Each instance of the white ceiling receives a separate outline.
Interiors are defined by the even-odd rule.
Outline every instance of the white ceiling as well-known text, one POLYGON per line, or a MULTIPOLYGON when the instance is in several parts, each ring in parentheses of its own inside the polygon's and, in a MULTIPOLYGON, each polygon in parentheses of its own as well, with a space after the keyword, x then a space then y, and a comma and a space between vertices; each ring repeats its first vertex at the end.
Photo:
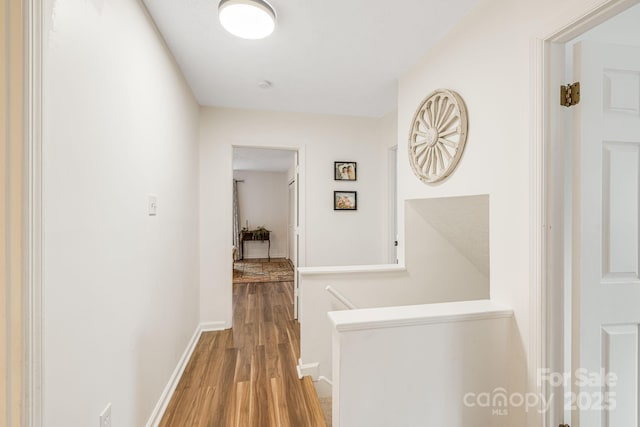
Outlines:
POLYGON ((174 55, 200 104, 209 106, 380 117, 396 109, 397 79, 416 62, 480 0, 268 0, 277 13, 276 31, 264 40, 243 40, 228 34, 219 23, 217 13, 218 0, 143 0, 174 55), (269 80, 274 85, 269 89, 260 89, 257 82, 269 80))
POLYGON ((293 164, 295 156, 295 151, 290 150, 274 149, 248 148, 246 147, 233 147, 233 170, 273 172, 286 172, 293 164))

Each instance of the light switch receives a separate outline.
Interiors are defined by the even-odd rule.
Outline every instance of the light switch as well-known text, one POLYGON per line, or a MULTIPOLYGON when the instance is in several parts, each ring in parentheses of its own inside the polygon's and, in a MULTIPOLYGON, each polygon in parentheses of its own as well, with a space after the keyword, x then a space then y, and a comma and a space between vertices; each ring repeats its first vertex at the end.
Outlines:
POLYGON ((151 216, 156 216, 157 214, 157 196, 155 195, 151 195, 151 193, 148 197, 148 215, 151 216))

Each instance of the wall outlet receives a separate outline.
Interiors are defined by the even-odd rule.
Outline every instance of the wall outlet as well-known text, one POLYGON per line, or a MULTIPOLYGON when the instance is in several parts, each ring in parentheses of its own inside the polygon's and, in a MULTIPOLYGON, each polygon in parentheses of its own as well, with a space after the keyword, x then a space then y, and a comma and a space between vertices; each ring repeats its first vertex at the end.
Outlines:
POLYGON ((111 419, 112 421, 111 412, 111 403, 109 403, 100 415, 100 427, 111 427, 111 419))

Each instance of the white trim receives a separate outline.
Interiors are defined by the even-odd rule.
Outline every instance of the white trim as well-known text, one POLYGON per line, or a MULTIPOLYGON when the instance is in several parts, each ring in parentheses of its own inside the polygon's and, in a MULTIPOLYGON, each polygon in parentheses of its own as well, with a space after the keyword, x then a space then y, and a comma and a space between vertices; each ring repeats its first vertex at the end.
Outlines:
POLYGON ((569 41, 579 36, 589 30, 638 3, 638 0, 604 0, 599 4, 594 6, 590 9, 570 21, 566 24, 547 35, 543 36, 542 39, 549 42, 564 43, 569 41))
POLYGON ((310 376, 315 379, 317 377, 319 364, 318 362, 313 363, 309 363, 303 364, 301 357, 298 361, 297 370, 299 380, 306 376, 310 376))
MULTIPOLYGON (((543 355, 542 329, 544 322, 543 306, 542 299, 544 290, 542 285, 545 272, 545 235, 546 219, 544 198, 542 198, 545 173, 544 117, 546 97, 544 91, 545 74, 543 66, 537 66, 533 68, 531 88, 532 106, 532 112, 533 117, 530 142, 530 194, 531 199, 530 234, 531 256, 529 268, 530 272, 530 287, 529 298, 530 304, 529 319, 531 330, 529 338, 528 371, 528 379, 527 388, 536 393, 540 392, 537 382, 537 371, 545 359, 543 355)), ((535 64, 544 64, 544 42, 539 39, 534 39, 531 44, 531 61, 535 64)), ((536 412, 529 417, 540 417, 536 412)), ((534 426, 540 423, 533 420, 534 426)))
POLYGON ((148 427, 159 425, 174 392, 185 369, 187 364, 190 359, 202 333, 202 330, 199 324, 180 359, 159 399, 146 425, 148 427))
MULTIPOLYGON (((296 268, 301 267, 306 265, 306 144, 302 143, 295 143, 279 145, 267 145, 263 146, 250 143, 239 143, 235 142, 227 145, 232 150, 230 170, 231 180, 233 177, 233 151, 234 147, 265 149, 287 150, 297 152, 297 159, 296 172, 297 180, 295 180, 297 187, 297 205, 298 223, 296 228, 297 236, 297 251, 296 268)), ((225 303, 228 307, 229 319, 229 323, 231 323, 233 314, 233 299, 231 293, 225 303)), ((294 303, 294 318, 299 318, 297 299, 294 303)), ((294 281, 295 288, 299 286, 297 275, 294 281)), ((231 239, 231 232, 228 237, 231 239)))
POLYGON ((333 381, 328 378, 324 376, 319 376, 318 379, 318 381, 322 381, 330 385, 331 386, 333 385, 333 381))
MULTIPOLYGON (((288 218, 287 230, 289 233, 289 226, 293 225, 293 240, 288 235, 287 242, 287 246, 293 241, 293 247, 289 249, 289 260, 294 270, 294 319, 299 319, 300 303, 300 288, 299 290, 300 283, 297 268, 301 265, 305 265, 300 263, 301 245, 301 238, 300 234, 301 226, 302 204, 301 200, 304 192, 301 188, 301 167, 300 169, 301 162, 304 162, 304 151, 299 150, 295 152, 294 159, 293 192, 293 210, 294 218, 288 218)), ((288 199, 291 196, 289 187, 287 187, 288 199)), ((291 206, 288 206, 288 214, 291 214, 291 206)))
POLYGON ((201 332, 218 331, 224 330, 229 328, 227 322, 223 321, 216 321, 212 322, 204 322, 199 324, 199 329, 201 332))
POLYGON ((367 265, 345 266, 335 266, 313 267, 300 267, 298 270, 301 276, 323 275, 342 274, 369 273, 392 272, 406 272, 406 267, 398 264, 381 264, 379 265, 367 265))
POLYGON ((224 330, 227 322, 221 321, 216 322, 200 323, 197 327, 184 352, 178 362, 176 367, 170 377, 157 403, 146 424, 146 427, 154 427, 158 426, 162 419, 170 401, 189 361, 203 332, 224 330))
MULTIPOLYGON (((553 131, 548 115, 551 103, 556 101, 554 88, 550 87, 553 80, 550 76, 556 66, 551 60, 551 43, 565 43, 638 3, 640 0, 604 0, 598 5, 583 13, 549 34, 534 40, 532 47, 533 86, 533 126, 531 130, 531 205, 533 213, 530 226, 532 242, 532 253, 530 263, 532 286, 530 294, 530 309, 531 335, 528 355, 530 384, 536 379, 538 369, 545 369, 549 367, 551 355, 558 350, 552 347, 552 331, 559 326, 550 322, 548 308, 550 300, 561 297, 563 290, 552 287, 550 282, 553 272, 547 271, 546 255, 549 251, 548 224, 549 193, 547 187, 551 178, 545 153, 550 150, 551 138, 553 131)), ((544 427, 551 427, 556 424, 548 416, 541 416, 539 420, 529 421, 531 425, 540 425, 544 427)), ((546 402, 549 398, 549 390, 537 390, 537 385, 534 391, 542 393, 546 402)), ((530 411, 535 418, 537 411, 530 411)))
POLYGON ((348 332, 397 327, 407 327, 446 323, 505 318, 513 317, 513 310, 506 306, 498 304, 489 300, 469 301, 391 307, 387 307, 329 312, 328 315, 335 329, 339 332, 348 332))
MULTIPOLYGON (((267 258, 266 254, 255 254, 251 256, 245 256, 244 259, 245 260, 259 259, 263 259, 267 258)), ((286 253, 270 253, 270 257, 273 261, 273 259, 281 258, 288 259, 288 257, 286 253)), ((255 252, 261 251, 263 249, 261 248, 254 248, 255 252)), ((266 248, 264 248, 264 252, 267 252, 266 248)), ((256 241, 257 243, 261 243, 262 242, 256 241)))
POLYGON ((306 209, 307 187, 307 179, 306 144, 301 144, 297 147, 298 155, 298 160, 296 172, 297 174, 297 195, 298 199, 297 203, 298 211, 298 222, 296 230, 298 237, 296 267, 303 267, 307 265, 306 254, 306 237, 307 233, 306 224, 306 209))
POLYGON ((398 241, 397 230, 397 206, 398 202, 397 198, 398 192, 398 146, 397 144, 387 149, 387 170, 388 174, 387 185, 387 205, 388 203, 387 214, 387 262, 393 264, 397 264, 397 246, 394 244, 398 241))
POLYGON ((348 299, 342 294, 330 285, 325 286, 325 291, 326 291, 350 310, 357 309, 358 307, 356 306, 348 299))
POLYGON ((26 211, 26 255, 25 300, 23 325, 25 334, 25 355, 23 399, 23 418, 25 426, 38 427, 43 426, 43 372, 44 350, 43 346, 42 265, 43 261, 42 254, 43 241, 42 226, 42 193, 43 189, 42 174, 42 136, 43 123, 42 108, 43 84, 42 53, 43 15, 41 2, 36 0, 25 1, 26 9, 25 15, 26 65, 26 74, 27 89, 25 94, 27 143, 25 160, 26 182, 26 191, 25 198, 28 204, 26 211))

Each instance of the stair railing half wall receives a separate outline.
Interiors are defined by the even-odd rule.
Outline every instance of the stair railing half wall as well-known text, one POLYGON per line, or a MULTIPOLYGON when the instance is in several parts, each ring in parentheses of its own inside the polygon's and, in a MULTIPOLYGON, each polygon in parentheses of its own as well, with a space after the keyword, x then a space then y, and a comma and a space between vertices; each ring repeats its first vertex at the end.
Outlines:
POLYGON ((330 285, 329 285, 325 287, 325 290, 329 293, 346 307, 351 310, 359 308, 356 306, 348 299, 338 291, 330 285))

